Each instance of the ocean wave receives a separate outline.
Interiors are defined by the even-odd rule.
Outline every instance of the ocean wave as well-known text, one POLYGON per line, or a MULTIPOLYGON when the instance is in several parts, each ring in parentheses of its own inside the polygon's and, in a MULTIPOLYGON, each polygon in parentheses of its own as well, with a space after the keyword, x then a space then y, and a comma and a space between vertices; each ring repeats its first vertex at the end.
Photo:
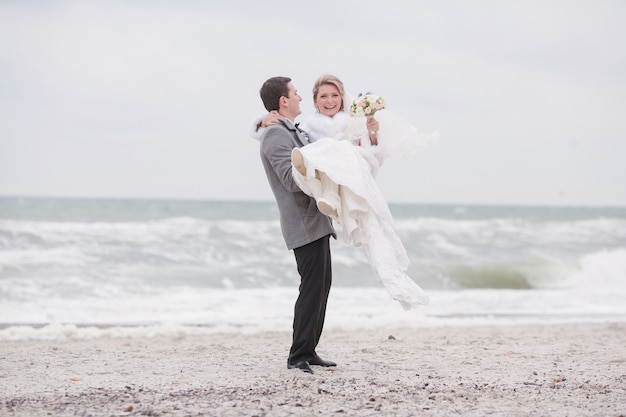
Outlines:
POLYGON ((523 260, 514 260, 507 263, 495 263, 483 262, 473 265, 456 265, 445 268, 442 274, 450 281, 459 287, 468 288, 495 288, 520 289, 543 288, 556 288, 565 286, 569 277, 579 270, 578 264, 574 262, 566 262, 558 259, 538 258, 523 260))
POLYGON ((457 287, 468 288, 548 289, 555 288, 587 288, 601 285, 607 288, 626 289, 626 249, 617 249, 613 250, 604 250, 584 255, 577 259, 567 259, 543 257, 536 257, 524 259, 513 259, 508 262, 481 262, 473 264, 454 265, 443 268, 442 275, 457 287))
POLYGON ((94 326, 56 323, 44 325, 10 325, 0 330, 0 340, 10 341, 31 340, 78 340, 107 338, 139 338, 143 339, 160 336, 175 338, 188 336, 210 334, 216 332, 242 331, 242 329, 229 328, 227 327, 216 329, 198 326, 188 326, 176 324, 170 324, 139 326, 94 326))
MULTIPOLYGON (((153 311, 155 315, 169 317, 180 323, 208 323, 185 309, 204 304, 194 293, 220 304, 210 294, 222 294, 222 300, 246 290, 259 291, 263 298, 275 287, 297 287, 299 280, 293 255, 284 245, 276 213, 266 209, 260 217, 255 205, 238 207, 236 217, 228 215, 236 206, 230 205, 215 215, 198 215, 168 210, 166 215, 152 216, 138 210, 130 216, 122 209, 107 213, 113 220, 85 212, 78 219, 66 215, 62 220, 15 218, 0 219, 0 323, 13 321, 43 323, 66 320, 87 323, 94 317, 102 318, 105 323, 134 318, 134 324, 148 322, 153 304, 168 303, 175 312, 153 311), (188 294, 183 302, 176 294, 188 294), (74 314, 68 314, 67 306, 72 306, 74 314), (124 304, 137 306, 136 312, 124 304)), ((626 217, 559 218, 554 212, 550 217, 529 215, 525 217, 471 217, 465 212, 451 217, 419 216, 406 206, 395 226, 412 262, 406 273, 427 291, 502 290, 524 291, 589 290, 601 285, 609 291, 622 292, 626 279, 626 217)), ((344 245, 340 238, 332 243, 333 267, 333 288, 338 290, 363 289, 379 290, 380 286, 361 249, 344 245)), ((219 315, 209 323, 238 327, 247 325, 232 319, 238 314, 229 310, 230 315, 219 315)))
MULTIPOLYGON (((297 285, 289 288, 274 288, 250 290, 191 291, 149 296, 145 295, 124 299, 43 300, 38 306, 23 306, 10 322, 5 321, 11 306, 0 305, 0 340, 10 341, 29 340, 57 340, 111 338, 148 338, 157 336, 180 337, 218 333, 290 332, 293 318, 293 304, 297 296, 297 285)), ((339 330, 367 330, 400 327, 419 331, 420 327, 501 325, 540 323, 605 322, 626 320, 626 306, 623 302, 626 292, 601 288, 540 290, 476 289, 461 291, 429 291, 430 304, 411 311, 404 311, 398 303, 392 300, 383 288, 339 288, 331 289, 325 325, 326 331, 339 330)))
POLYGON ((579 261, 579 269, 568 277, 568 283, 572 286, 583 288, 591 288, 601 286, 609 289, 626 290, 626 248, 621 248, 610 250, 603 250, 585 255, 579 261))

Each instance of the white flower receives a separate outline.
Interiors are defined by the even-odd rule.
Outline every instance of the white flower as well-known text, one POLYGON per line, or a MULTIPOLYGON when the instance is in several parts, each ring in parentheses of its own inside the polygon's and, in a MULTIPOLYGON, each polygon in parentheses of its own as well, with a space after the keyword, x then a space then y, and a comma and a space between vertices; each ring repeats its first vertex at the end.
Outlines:
POLYGON ((358 117, 368 116, 370 117, 374 115, 376 111, 384 109, 386 105, 385 100, 381 97, 377 96, 370 92, 364 93, 359 93, 357 97, 353 102, 350 107, 350 115, 358 117))

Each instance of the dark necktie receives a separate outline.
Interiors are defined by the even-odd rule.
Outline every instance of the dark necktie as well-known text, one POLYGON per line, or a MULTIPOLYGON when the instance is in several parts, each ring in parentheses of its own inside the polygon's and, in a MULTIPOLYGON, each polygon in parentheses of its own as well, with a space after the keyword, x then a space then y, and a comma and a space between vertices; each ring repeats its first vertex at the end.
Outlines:
POLYGON ((301 134, 304 139, 305 143, 309 143, 310 141, 309 134, 299 127, 299 125, 301 123, 296 123, 294 126, 301 134))

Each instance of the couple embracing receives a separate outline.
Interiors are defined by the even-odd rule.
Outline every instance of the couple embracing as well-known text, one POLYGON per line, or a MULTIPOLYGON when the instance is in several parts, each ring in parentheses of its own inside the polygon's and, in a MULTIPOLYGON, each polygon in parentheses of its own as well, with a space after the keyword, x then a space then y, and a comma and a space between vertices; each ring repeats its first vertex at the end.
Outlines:
POLYGON ((417 284, 405 274, 409 261, 405 250, 395 230, 391 213, 374 180, 379 167, 388 155, 403 148, 421 144, 413 128, 398 120, 388 119, 379 121, 375 118, 352 118, 346 111, 344 84, 336 77, 328 75, 318 78, 312 92, 317 113, 310 117, 300 126, 294 122, 301 112, 300 106, 301 98, 289 77, 274 77, 267 80, 260 89, 261 98, 268 114, 256 119, 253 124, 252 135, 260 140, 260 155, 267 178, 278 205, 282 233, 288 249, 293 250, 300 278, 299 294, 294 307, 293 338, 287 363, 289 367, 312 373, 311 365, 336 366, 334 362, 322 359, 315 351, 322 333, 328 297, 332 280, 330 237, 337 237, 332 221, 336 220, 342 227, 344 242, 363 247, 372 269, 391 296, 407 310, 428 302, 428 298, 417 284))

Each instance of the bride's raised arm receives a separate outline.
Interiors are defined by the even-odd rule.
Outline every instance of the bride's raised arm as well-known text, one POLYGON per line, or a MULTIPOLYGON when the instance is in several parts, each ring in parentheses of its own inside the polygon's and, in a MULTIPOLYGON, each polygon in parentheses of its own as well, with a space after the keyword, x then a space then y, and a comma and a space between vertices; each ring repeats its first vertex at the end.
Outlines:
POLYGON ((276 111, 272 111, 267 113, 261 113, 254 117, 252 119, 249 124, 248 132, 253 139, 260 140, 266 127, 275 124, 281 120, 286 119, 276 111))

